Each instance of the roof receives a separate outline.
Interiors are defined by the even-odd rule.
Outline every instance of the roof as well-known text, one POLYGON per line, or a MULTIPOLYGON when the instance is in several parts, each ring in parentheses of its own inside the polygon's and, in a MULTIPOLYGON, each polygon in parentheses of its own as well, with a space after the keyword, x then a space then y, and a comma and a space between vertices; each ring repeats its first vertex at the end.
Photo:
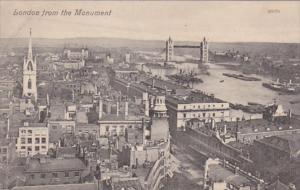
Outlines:
POLYGON ((289 135, 274 136, 270 137, 264 138, 260 140, 259 141, 265 144, 267 144, 277 149, 287 152, 292 155, 300 158, 300 134, 291 134, 289 135))
POLYGON ((174 104, 182 104, 199 103, 227 103, 219 99, 214 97, 213 95, 209 95, 199 91, 200 92, 191 92, 188 96, 184 96, 180 95, 174 96, 175 95, 169 96, 167 97, 167 101, 174 104))
POLYGON ((185 86, 175 84, 168 81, 163 80, 155 78, 151 78, 141 82, 142 83, 147 85, 150 86, 154 85, 154 87, 162 90, 165 90, 166 88, 170 90, 185 89, 187 89, 187 87, 183 87, 185 86))
POLYGON ((216 164, 212 164, 214 165, 209 165, 208 175, 213 181, 217 182, 221 181, 225 181, 229 183, 233 184, 236 186, 238 186, 249 183, 250 182, 246 177, 239 175, 237 175, 226 169, 220 165, 216 164))
POLYGON ((13 190, 42 190, 40 189, 47 190, 84 190, 97 190, 97 184, 93 183, 86 183, 84 184, 67 184, 55 185, 51 185, 33 186, 17 186, 12 189, 13 190))
POLYGON ((289 187, 281 182, 278 178, 276 181, 269 185, 268 184, 268 189, 275 190, 289 190, 289 187))
MULTIPOLYGON (((263 119, 253 119, 249 120, 243 120, 238 122, 239 128, 239 132, 242 134, 254 133, 255 132, 257 133, 262 132, 267 132, 283 130, 291 130, 300 129, 300 121, 296 119, 291 119, 291 122, 273 122, 263 119)), ((236 126, 236 122, 227 122, 227 126, 232 128, 236 126)))
POLYGON ((76 153, 76 148, 74 147, 59 147, 57 150, 57 155, 67 154, 71 154, 75 155, 76 153))
POLYGON ((140 182, 138 178, 130 178, 132 179, 128 179, 124 180, 122 179, 118 181, 113 181, 112 184, 114 190, 121 190, 126 189, 124 190, 130 189, 139 190, 143 190, 143 187, 142 187, 140 182))
POLYGON ((59 171, 78 170, 84 170, 85 168, 85 166, 82 161, 76 158, 71 158, 69 159, 46 159, 46 162, 44 163, 40 163, 40 161, 36 159, 31 159, 25 172, 48 172, 59 171))

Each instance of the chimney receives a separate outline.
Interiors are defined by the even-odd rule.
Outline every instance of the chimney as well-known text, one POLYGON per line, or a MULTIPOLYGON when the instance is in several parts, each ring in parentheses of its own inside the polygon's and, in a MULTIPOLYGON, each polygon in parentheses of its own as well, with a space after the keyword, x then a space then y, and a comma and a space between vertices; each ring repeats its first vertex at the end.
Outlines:
POLYGON ((155 85, 155 80, 156 79, 152 78, 152 88, 155 88, 154 83, 155 85))
POLYGON ((100 97, 99 102, 99 119, 101 119, 103 114, 103 101, 100 97))
POLYGON ((125 117, 129 116, 128 115, 128 100, 126 98, 125 107, 125 117))
POLYGON ((225 136, 227 132, 227 127, 225 123, 223 131, 224 133, 225 136))
POLYGON ((144 118, 142 118, 142 143, 145 144, 145 125, 144 118))
POLYGON ((10 123, 9 119, 9 115, 7 118, 7 133, 6 138, 9 139, 10 123))
POLYGON ((117 114, 116 112, 117 116, 119 116, 119 101, 118 99, 116 105, 117 109, 116 107, 117 111, 116 109, 117 114))
POLYGON ((72 93, 72 102, 75 102, 75 92, 73 88, 72 93))

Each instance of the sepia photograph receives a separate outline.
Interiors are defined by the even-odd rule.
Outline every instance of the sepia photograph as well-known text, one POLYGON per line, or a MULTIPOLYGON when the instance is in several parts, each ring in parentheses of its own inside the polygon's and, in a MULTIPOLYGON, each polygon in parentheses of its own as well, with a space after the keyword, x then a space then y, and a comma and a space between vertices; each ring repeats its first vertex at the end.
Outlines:
POLYGON ((0 190, 294 190, 300 190, 300 1, 147 1, 23 0, 0 0, 0 190))

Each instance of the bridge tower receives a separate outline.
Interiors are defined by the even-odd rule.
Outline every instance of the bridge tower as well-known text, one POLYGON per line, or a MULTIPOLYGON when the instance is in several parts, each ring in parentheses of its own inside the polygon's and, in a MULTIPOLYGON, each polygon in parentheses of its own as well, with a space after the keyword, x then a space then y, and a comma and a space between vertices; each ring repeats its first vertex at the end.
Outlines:
POLYGON ((208 43, 205 37, 204 38, 200 45, 200 59, 202 63, 208 63, 208 57, 209 53, 208 48, 208 43))
POLYGON ((172 39, 171 38, 170 36, 169 38, 166 42, 166 62, 172 61, 174 53, 174 44, 172 39))

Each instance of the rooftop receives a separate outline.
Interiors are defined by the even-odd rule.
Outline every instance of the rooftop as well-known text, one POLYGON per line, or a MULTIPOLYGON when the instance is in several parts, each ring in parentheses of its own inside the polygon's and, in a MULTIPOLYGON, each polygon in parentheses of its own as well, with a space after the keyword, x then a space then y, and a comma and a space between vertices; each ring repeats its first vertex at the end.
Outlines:
POLYGON ((199 103, 225 103, 225 102, 219 99, 218 99, 211 95, 209 95, 199 91, 200 92, 192 92, 187 96, 183 96, 177 95, 167 96, 167 101, 176 104, 182 104, 199 103))
POLYGON ((126 189, 124 190, 130 189, 139 190, 143 190, 143 189, 140 182, 138 178, 131 178, 129 179, 121 179, 117 181, 113 181, 112 184, 114 190, 121 190, 126 189))
MULTIPOLYGON (((239 129, 238 129, 241 134, 257 133, 262 132, 267 132, 283 130, 291 130, 300 129, 300 120, 292 118, 290 122, 272 122, 264 119, 260 119, 244 120, 238 122, 239 129)), ((230 122, 226 125, 230 128, 235 128, 236 126, 236 122, 230 122)), ((234 131, 235 133, 235 129, 230 131, 234 131)))
POLYGON ((292 135, 287 135, 275 136, 264 138, 258 141, 267 144, 274 147, 275 148, 291 154, 298 158, 300 158, 300 134, 290 134, 292 135))
POLYGON ((85 169, 85 165, 82 162, 82 161, 76 158, 71 158, 69 159, 46 159, 46 161, 45 163, 41 163, 38 159, 31 159, 25 172, 46 172, 59 171, 78 170, 83 170, 85 169))
POLYGON ((67 184, 55 185, 51 185, 33 186, 17 186, 12 189, 13 190, 42 190, 40 189, 47 190, 84 190, 97 190, 97 184, 91 183, 86 183, 84 184, 67 184))
POLYGON ((236 186, 240 186, 244 184, 250 183, 250 182, 246 177, 239 175, 237 175, 233 173, 225 168, 218 164, 212 164, 214 165, 209 165, 208 175, 210 179, 211 179, 216 182, 225 181, 229 183, 233 184, 236 186))
POLYGON ((171 90, 183 89, 187 89, 187 87, 186 87, 172 83, 172 82, 159 79, 155 78, 151 78, 141 82, 142 83, 148 86, 153 86, 154 84, 154 87, 159 89, 162 90, 168 89, 171 90))

